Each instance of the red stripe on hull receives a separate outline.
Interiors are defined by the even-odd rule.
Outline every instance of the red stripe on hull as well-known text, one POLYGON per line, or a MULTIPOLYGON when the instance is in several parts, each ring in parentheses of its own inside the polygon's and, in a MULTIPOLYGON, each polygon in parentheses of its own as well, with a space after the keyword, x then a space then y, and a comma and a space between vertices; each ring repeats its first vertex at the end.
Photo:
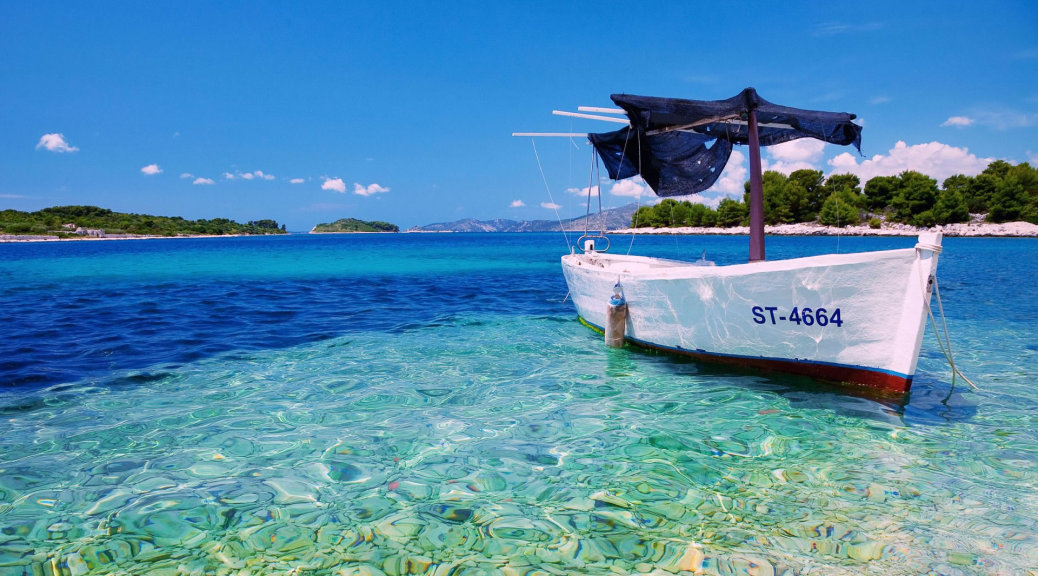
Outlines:
POLYGON ((758 358, 720 356, 711 354, 656 346, 647 343, 627 341, 633 344, 668 353, 678 354, 707 362, 801 375, 836 383, 857 385, 867 387, 888 394, 905 395, 911 387, 912 379, 901 376, 854 367, 812 363, 805 361, 781 360, 758 358))

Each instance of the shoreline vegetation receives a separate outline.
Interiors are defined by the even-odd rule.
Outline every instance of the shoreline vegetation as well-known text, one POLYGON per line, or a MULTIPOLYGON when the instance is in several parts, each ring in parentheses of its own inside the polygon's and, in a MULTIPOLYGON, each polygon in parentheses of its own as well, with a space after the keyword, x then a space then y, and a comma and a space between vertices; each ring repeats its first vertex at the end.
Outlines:
POLYGON ((243 224, 225 218, 189 220, 179 217, 169 217, 115 212, 94 206, 58 206, 31 212, 12 210, 0 210, 0 242, 37 241, 137 239, 265 235, 287 234, 285 227, 270 219, 251 221, 243 224))
MULTIPOLYGON (((797 170, 787 175, 772 170, 762 174, 765 233, 779 235, 915 235, 921 231, 939 229, 947 236, 1038 236, 1038 170, 1025 163, 1013 165, 1003 161, 993 161, 976 177, 957 175, 946 178, 940 188, 935 179, 915 171, 906 171, 896 176, 875 176, 862 185, 857 175, 834 174, 825 179, 821 171, 807 169, 797 170)), ((749 222, 749 187, 746 183, 743 201, 724 197, 715 209, 699 204, 667 198, 655 205, 639 207, 632 216, 629 228, 648 233, 710 234, 715 233, 747 234, 749 222)))
MULTIPOLYGON (((920 227, 895 223, 884 223, 878 229, 867 226, 848 226, 844 227, 828 226, 816 222, 806 223, 765 225, 765 234, 775 236, 917 236, 920 232, 933 231, 941 231, 945 237, 1038 237, 1038 225, 1027 222, 990 223, 978 219, 967 223, 959 223, 927 227, 920 227)), ((646 227, 609 230, 613 234, 682 235, 749 235, 749 226, 733 226, 729 227, 646 227)))
POLYGON ((390 223, 379 221, 364 221, 353 218, 344 218, 331 223, 323 223, 315 225, 309 232, 311 234, 334 233, 368 233, 399 232, 399 227, 390 223))

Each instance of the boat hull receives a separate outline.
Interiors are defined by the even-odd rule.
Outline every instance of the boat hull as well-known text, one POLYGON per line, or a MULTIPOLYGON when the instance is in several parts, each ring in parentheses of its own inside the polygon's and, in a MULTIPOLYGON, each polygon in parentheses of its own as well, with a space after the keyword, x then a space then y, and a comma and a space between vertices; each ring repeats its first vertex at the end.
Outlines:
POLYGON ((941 233, 922 234, 915 248, 851 254, 832 255, 716 267, 651 258, 590 252, 563 256, 562 265, 572 300, 582 321, 599 329, 605 325, 606 310, 616 282, 621 282, 628 307, 624 338, 633 344, 711 361, 753 368, 800 374, 823 380, 848 383, 898 394, 908 392, 916 369, 941 242, 941 233))

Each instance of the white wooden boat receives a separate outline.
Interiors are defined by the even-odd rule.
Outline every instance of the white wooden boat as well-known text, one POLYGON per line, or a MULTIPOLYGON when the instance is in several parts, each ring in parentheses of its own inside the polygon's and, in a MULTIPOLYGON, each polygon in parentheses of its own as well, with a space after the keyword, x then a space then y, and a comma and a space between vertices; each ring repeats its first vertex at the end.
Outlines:
POLYGON ((702 266, 695 263, 588 251, 564 256, 561 265, 579 318, 596 329, 605 331, 607 310, 616 284, 620 282, 627 305, 625 339, 631 343, 706 360, 762 369, 801 374, 829 381, 853 383, 895 393, 907 393, 915 373, 940 246, 941 233, 922 234, 915 248, 822 256, 722 266, 702 266))
POLYGON ((749 263, 724 266, 703 266, 704 262, 686 262, 597 251, 592 241, 562 259, 562 269, 581 321, 615 339, 618 330, 626 342, 710 361, 799 374, 901 394, 909 390, 915 373, 943 238, 939 232, 921 234, 915 248, 765 261, 763 198, 759 147, 807 137, 860 148, 860 126, 853 123, 853 114, 809 111, 770 104, 748 88, 735 97, 715 102, 619 95, 611 97, 621 109, 590 109, 604 114, 625 113, 628 119, 566 112, 561 114, 623 122, 629 126, 615 132, 587 135, 614 180, 640 175, 659 196, 688 195, 708 189, 719 177, 735 143, 749 145, 751 176, 749 263), (624 300, 626 316, 610 323, 610 316, 624 300))

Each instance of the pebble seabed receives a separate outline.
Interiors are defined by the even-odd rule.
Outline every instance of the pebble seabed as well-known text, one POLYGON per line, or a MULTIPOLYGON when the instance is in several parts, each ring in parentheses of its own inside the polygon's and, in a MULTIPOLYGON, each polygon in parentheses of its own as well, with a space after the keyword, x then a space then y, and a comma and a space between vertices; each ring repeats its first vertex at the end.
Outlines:
POLYGON ((491 319, 454 318, 437 327, 406 330, 392 338, 358 336, 284 350, 206 360, 168 372, 128 373, 97 387, 59 387, 4 413, 4 458, 0 483, 0 574, 113 574, 224 575, 297 574, 503 574, 844 574, 999 573, 999 555, 1038 560, 1033 534, 1018 530, 1012 502, 983 502, 985 488, 967 475, 1012 481, 989 460, 963 461, 935 486, 916 455, 935 439, 891 421, 815 408, 794 407, 753 376, 698 375, 696 365, 642 352, 586 347, 578 362, 555 362, 551 358, 586 341, 588 330, 574 322, 542 317, 527 325, 491 319), (976 525, 976 514, 1005 516, 1004 529, 997 521, 976 525))
MULTIPOLYGON (((947 240, 941 281, 958 367, 982 388, 976 392, 953 380, 931 330, 927 331, 910 397, 902 402, 859 398, 803 378, 740 371, 632 348, 611 349, 576 319, 559 273, 555 237, 398 235, 381 236, 70 243, 9 246, 0 271, 1 374, 15 384, 0 384, 0 575, 489 575, 624 574, 1035 575, 1038 564, 1038 436, 1035 431, 1035 317, 1033 240, 947 240)), ((704 249, 717 261, 744 259, 743 238, 692 238, 694 258, 704 249)), ((829 242, 800 238, 772 240, 768 253, 789 258, 823 250, 829 242)), ((688 243, 662 237, 636 240, 654 253, 685 255, 688 243)), ((892 240, 843 238, 840 246, 891 247, 892 240)))

